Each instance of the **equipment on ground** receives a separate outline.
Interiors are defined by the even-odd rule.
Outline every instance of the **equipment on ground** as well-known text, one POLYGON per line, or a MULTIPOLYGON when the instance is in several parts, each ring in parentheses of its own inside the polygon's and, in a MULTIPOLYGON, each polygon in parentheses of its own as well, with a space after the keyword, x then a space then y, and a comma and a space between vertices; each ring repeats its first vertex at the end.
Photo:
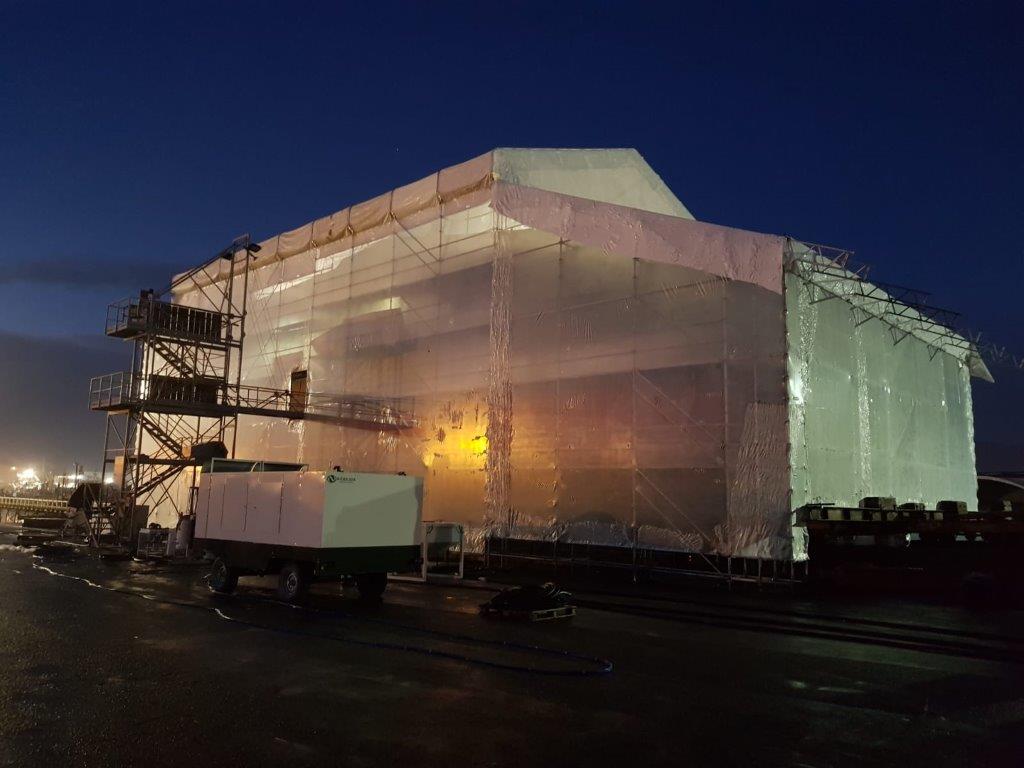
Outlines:
POLYGON ((150 527, 139 530, 136 551, 136 556, 140 558, 153 558, 165 556, 169 539, 170 529, 152 525, 150 527))
POLYGON ((576 613, 571 594, 558 588, 556 584, 549 582, 542 585, 526 585, 504 589, 490 600, 480 605, 481 613, 485 616, 495 616, 503 618, 538 621, 572 617, 576 613))
POLYGON ((299 599, 313 581, 354 580, 362 597, 379 598, 386 588, 388 572, 414 572, 419 566, 421 548, 422 478, 400 475, 300 470, 285 471, 209 472, 201 476, 195 504, 195 550, 208 552, 214 559, 209 585, 217 592, 233 592, 240 575, 279 573, 278 596, 289 603, 299 599))
POLYGON ((22 528, 17 537, 18 546, 36 546, 60 539, 68 518, 62 516, 56 517, 33 516, 21 518, 21 524, 22 528))

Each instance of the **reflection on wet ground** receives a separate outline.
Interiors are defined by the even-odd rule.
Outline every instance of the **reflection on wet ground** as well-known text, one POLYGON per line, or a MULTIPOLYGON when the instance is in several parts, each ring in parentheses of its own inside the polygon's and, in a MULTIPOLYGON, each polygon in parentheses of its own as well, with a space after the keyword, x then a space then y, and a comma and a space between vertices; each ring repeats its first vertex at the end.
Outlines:
POLYGON ((569 621, 527 624, 483 620, 476 611, 490 588, 391 584, 383 604, 367 605, 334 585, 317 585, 301 609, 274 601, 273 579, 243 579, 236 595, 218 595, 207 589, 203 566, 100 560, 67 552, 43 558, 5 546, 0 552, 0 765, 51 765, 58 759, 78 765, 211 763, 237 764, 474 765, 607 764, 632 760, 675 765, 697 759, 758 764, 885 765, 901 762, 958 765, 1014 764, 1024 745, 1024 664, 1019 663, 1021 615, 976 616, 948 607, 887 603, 854 606, 784 597, 679 593, 671 600, 579 593, 580 613, 569 621))

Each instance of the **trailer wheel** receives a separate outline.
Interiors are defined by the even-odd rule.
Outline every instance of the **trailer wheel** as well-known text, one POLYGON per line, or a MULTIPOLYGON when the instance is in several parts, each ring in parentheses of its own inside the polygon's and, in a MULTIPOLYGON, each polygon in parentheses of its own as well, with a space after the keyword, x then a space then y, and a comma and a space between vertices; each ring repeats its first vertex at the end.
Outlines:
POLYGON ((217 557, 213 563, 208 582, 210 587, 215 591, 221 593, 230 593, 234 591, 237 585, 239 575, 237 569, 231 568, 223 558, 217 557))
POLYGON ((309 579, 298 563, 287 563, 280 569, 277 591, 278 597, 285 602, 294 602, 300 599, 308 589, 309 579))
POLYGON ((387 573, 370 573, 356 575, 356 585, 359 591, 360 598, 364 600, 380 600, 387 587, 387 573))

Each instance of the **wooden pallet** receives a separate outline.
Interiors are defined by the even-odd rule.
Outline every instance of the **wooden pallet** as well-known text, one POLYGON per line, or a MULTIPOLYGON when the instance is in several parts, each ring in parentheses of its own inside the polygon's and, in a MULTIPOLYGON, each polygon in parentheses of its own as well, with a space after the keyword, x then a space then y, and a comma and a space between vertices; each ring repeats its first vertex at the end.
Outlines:
POLYGON ((542 609, 530 611, 526 610, 514 610, 494 608, 485 605, 480 607, 482 615, 513 620, 544 621, 565 618, 570 618, 576 614, 575 606, 569 605, 546 609, 542 609))

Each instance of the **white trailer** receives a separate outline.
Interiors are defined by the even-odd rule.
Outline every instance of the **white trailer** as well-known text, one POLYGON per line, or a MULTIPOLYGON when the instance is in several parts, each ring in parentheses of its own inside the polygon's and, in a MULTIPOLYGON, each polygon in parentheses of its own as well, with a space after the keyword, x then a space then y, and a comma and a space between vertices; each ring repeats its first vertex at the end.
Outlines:
POLYGON ((419 564, 421 539, 422 478, 401 475, 302 470, 294 471, 203 472, 196 497, 195 545, 215 557, 210 582, 212 588, 223 593, 234 591, 239 575, 279 573, 278 595, 291 602, 301 596, 311 581, 353 579, 364 597, 379 597, 386 587, 387 573, 415 571, 419 564))

